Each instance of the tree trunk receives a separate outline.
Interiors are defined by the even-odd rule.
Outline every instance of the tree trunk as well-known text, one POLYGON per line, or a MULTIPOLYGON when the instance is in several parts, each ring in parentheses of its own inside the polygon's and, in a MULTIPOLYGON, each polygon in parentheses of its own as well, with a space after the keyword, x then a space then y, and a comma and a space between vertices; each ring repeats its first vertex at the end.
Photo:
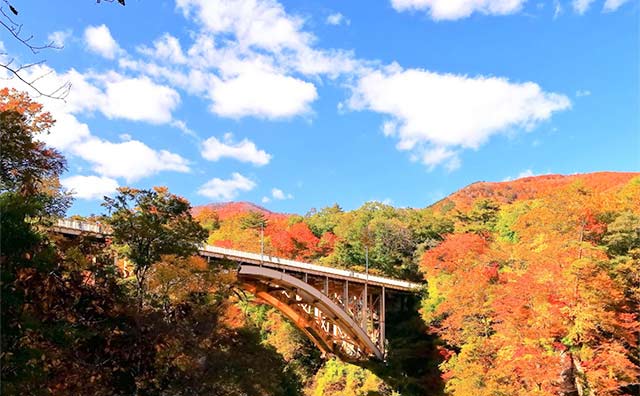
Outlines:
POLYGON ((560 374, 560 394, 563 396, 584 396, 584 390, 580 378, 579 365, 576 365, 576 363, 572 353, 562 352, 561 359, 562 357, 563 368, 560 374))

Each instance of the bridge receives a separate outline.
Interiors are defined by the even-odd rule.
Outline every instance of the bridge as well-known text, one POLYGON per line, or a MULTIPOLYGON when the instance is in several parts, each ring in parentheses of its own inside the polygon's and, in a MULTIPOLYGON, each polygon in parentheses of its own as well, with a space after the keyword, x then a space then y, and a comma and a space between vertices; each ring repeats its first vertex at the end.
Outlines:
MULTIPOLYGON (((289 319, 316 345, 323 354, 336 356, 345 361, 360 361, 372 358, 384 361, 385 351, 385 321, 387 293, 399 292, 410 293, 416 292, 422 285, 411 282, 270 256, 207 245, 199 247, 199 254, 209 261, 224 261, 237 263, 237 279, 240 287, 256 296, 259 300, 276 308, 289 319)), ((108 228, 97 224, 68 220, 59 220, 51 230, 71 237, 81 235, 102 239, 110 237, 108 228)))

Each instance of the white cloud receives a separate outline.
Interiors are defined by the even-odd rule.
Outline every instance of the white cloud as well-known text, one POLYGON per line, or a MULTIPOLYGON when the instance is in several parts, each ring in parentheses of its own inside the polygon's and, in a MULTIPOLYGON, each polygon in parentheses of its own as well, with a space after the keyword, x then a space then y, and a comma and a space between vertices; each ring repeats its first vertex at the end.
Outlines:
POLYGON ((624 4, 628 2, 628 0, 606 0, 603 9, 603 11, 607 12, 611 12, 616 10, 624 4))
POLYGON ((93 199, 101 199, 103 196, 113 194, 119 186, 117 180, 106 177, 76 175, 61 179, 60 181, 63 187, 70 191, 76 198, 92 200, 93 199))
POLYGON ((113 38, 109 29, 106 25, 103 24, 99 26, 90 26, 85 29, 84 36, 85 42, 89 50, 102 56, 108 59, 114 59, 121 51, 121 50, 117 42, 113 38))
POLYGON ((218 200, 231 200, 238 196, 239 193, 243 191, 251 191, 256 185, 256 183, 242 175, 236 172, 232 174, 231 179, 227 179, 213 178, 198 189, 198 194, 202 195, 211 199, 218 200))
POLYGON ((535 175, 531 169, 526 169, 518 174, 517 179, 522 178, 535 176, 535 175))
POLYGON ((177 7, 182 10, 185 16, 194 16, 210 33, 219 34, 232 34, 240 45, 245 48, 254 47, 274 51, 285 49, 298 49, 307 45, 314 39, 312 35, 302 31, 303 19, 286 13, 282 5, 274 0, 264 0, 260 1, 252 0, 231 1, 219 0, 177 0, 177 7))
POLYGON ((220 80, 215 83, 211 95, 213 102, 211 108, 214 113, 223 116, 235 118, 246 116, 255 116, 269 119, 286 118, 309 112, 311 103, 318 97, 315 86, 311 83, 289 76, 255 70, 225 81, 220 80))
POLYGON ((595 0, 572 0, 572 5, 575 11, 580 14, 584 14, 588 9, 590 6, 594 1, 595 0))
POLYGON ((272 195, 275 199, 284 200, 286 197, 283 191, 279 189, 275 188, 273 188, 271 192, 272 192, 272 195))
POLYGON ((156 124, 171 122, 173 110, 180 104, 180 96, 174 89, 161 85, 156 84, 147 77, 129 78, 118 76, 113 80, 107 82, 103 105, 99 109, 109 118, 122 118, 135 121, 144 121, 156 124))
POLYGON ((53 32, 48 35, 48 41, 52 43, 55 47, 61 48, 64 47, 66 40, 71 36, 72 32, 70 29, 66 29, 68 30, 61 31, 57 31, 53 32))
MULTIPOLYGON (((104 74, 87 73, 83 74, 73 69, 61 74, 45 65, 38 65, 29 69, 28 78, 46 77, 38 80, 40 90, 44 92, 51 92, 67 82, 72 86, 65 101, 54 101, 43 99, 47 105, 47 109, 76 114, 98 111, 111 119, 115 118, 147 122, 155 124, 166 123, 172 121, 172 113, 180 103, 180 96, 175 90, 169 87, 155 83, 145 76, 136 78, 129 77, 115 72, 108 72, 104 74)), ((21 89, 25 89, 25 85, 13 80, 21 89)))
POLYGON ((326 22, 327 24, 336 26, 339 25, 343 24, 348 25, 350 24, 350 20, 340 13, 336 11, 336 13, 331 14, 327 17, 326 22))
POLYGON ((244 162, 248 162, 258 166, 262 166, 268 164, 272 156, 263 150, 258 149, 255 144, 246 138, 239 142, 233 143, 233 135, 230 133, 226 133, 221 141, 214 137, 211 137, 203 142, 201 154, 206 159, 212 161, 217 161, 223 157, 232 158, 244 162))
POLYGON ((187 62, 187 60, 183 52, 182 48, 178 39, 166 32, 162 37, 153 42, 153 48, 143 46, 138 49, 143 54, 154 57, 160 60, 164 60, 178 64, 183 64, 187 62))
POLYGON ((196 132, 189 128, 185 122, 181 120, 175 120, 171 122, 171 126, 172 126, 178 129, 187 135, 198 138, 198 136, 196 132))
POLYGON ((545 92, 534 82, 513 83, 504 78, 490 77, 472 77, 449 74, 441 74, 419 69, 402 69, 396 64, 383 70, 371 71, 360 78, 354 87, 349 103, 350 108, 357 110, 370 110, 388 115, 392 119, 384 124, 383 129, 387 136, 394 136, 398 138, 397 148, 401 150, 412 150, 429 168, 445 161, 450 169, 454 169, 460 165, 456 150, 462 148, 478 148, 492 136, 516 128, 532 129, 537 123, 549 119, 554 112, 567 109, 572 105, 565 95, 545 92))
POLYGON ((443 163, 445 164, 445 168, 449 171, 453 171, 457 169, 461 166, 461 161, 458 152, 454 150, 451 150, 443 146, 439 146, 423 150, 420 157, 421 162, 431 170, 443 163))
POLYGON ((515 177, 510 176, 502 180, 505 181, 511 181, 523 178, 537 176, 539 175, 535 173, 530 169, 527 169, 522 171, 515 177))
POLYGON ((512 14, 520 11, 526 0, 391 0, 392 7, 398 11, 410 11, 415 10, 428 11, 432 19, 437 20, 454 20, 468 17, 475 12, 483 14, 494 15, 503 15, 512 14))
POLYGON ((262 203, 268 203, 272 200, 269 197, 265 196, 263 196, 261 200, 262 203))
POLYGON ((293 195, 284 193, 283 191, 277 188, 273 188, 271 191, 272 197, 277 200, 293 199, 293 195))
POLYGON ((351 51, 335 50, 326 50, 315 48, 316 36, 304 30, 305 18, 287 13, 282 5, 275 0, 240 0, 231 2, 223 0, 177 0, 177 7, 187 18, 195 21, 201 29, 193 34, 193 42, 184 48, 176 38, 166 33, 159 38, 150 47, 140 47, 139 52, 152 59, 146 60, 120 59, 120 65, 166 81, 191 93, 211 100, 210 110, 219 116, 237 118, 250 116, 271 119, 283 119, 305 114, 311 111, 311 105, 318 97, 316 86, 304 78, 327 76, 333 79, 344 73, 351 73, 359 67, 361 62, 356 59, 351 51))
POLYGON ((135 140, 131 140, 124 142, 115 143, 93 137, 73 146, 72 153, 79 156, 93 165, 93 170, 101 175, 112 177, 122 177, 129 182, 164 171, 190 172, 187 160, 177 154, 164 150, 154 150, 142 142, 135 140))
POLYGON ((49 134, 39 136, 42 141, 51 146, 63 151, 68 151, 76 144, 91 136, 91 133, 87 124, 78 121, 74 115, 61 111, 49 110, 57 121, 51 129, 49 134))

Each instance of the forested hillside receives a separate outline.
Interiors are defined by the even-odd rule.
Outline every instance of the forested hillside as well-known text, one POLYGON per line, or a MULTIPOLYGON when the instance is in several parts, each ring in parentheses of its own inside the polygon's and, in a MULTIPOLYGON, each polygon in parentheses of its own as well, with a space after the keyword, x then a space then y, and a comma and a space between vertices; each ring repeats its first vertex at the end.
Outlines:
MULTIPOLYGON (((364 244, 369 243, 371 268, 380 274, 411 279, 424 279, 429 286, 420 310, 429 332, 440 337, 438 349, 444 360, 440 366, 447 392, 457 395, 500 394, 609 394, 638 388, 626 385, 638 382, 638 312, 640 272, 640 174, 604 172, 572 176, 548 175, 498 183, 477 183, 466 187, 426 209, 399 209, 373 201, 347 213, 337 205, 309 212, 304 216, 275 214, 263 209, 232 204, 219 205, 216 210, 196 210, 196 217, 204 224, 211 224, 209 242, 216 245, 259 252, 259 236, 257 229, 242 227, 242 221, 257 209, 265 221, 265 251, 273 255, 361 270, 364 262, 364 244)), ((351 372, 348 365, 332 362, 319 371, 310 387, 323 394, 349 394, 387 389, 384 384, 355 386, 352 378, 364 375, 351 372)), ((423 378, 424 383, 434 383, 433 378, 423 378)))

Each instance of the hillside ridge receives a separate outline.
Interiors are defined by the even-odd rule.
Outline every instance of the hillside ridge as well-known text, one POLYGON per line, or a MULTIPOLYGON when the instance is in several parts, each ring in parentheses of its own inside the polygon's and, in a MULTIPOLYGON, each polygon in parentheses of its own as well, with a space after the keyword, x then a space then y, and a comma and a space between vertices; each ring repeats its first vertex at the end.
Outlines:
MULTIPOLYGON (((446 197, 428 206, 438 208, 448 202, 453 202, 459 208, 467 208, 473 205, 474 201, 481 198, 495 199, 501 203, 508 203, 524 199, 532 199, 548 195, 577 181, 583 182, 586 187, 601 192, 620 187, 635 177, 640 177, 640 172, 625 172, 601 171, 599 172, 583 173, 567 175, 557 174, 535 175, 512 180, 495 182, 479 181, 472 183, 450 194, 446 197)), ((227 201, 229 202, 210 203, 193 207, 192 212, 195 217, 204 209, 214 209, 222 220, 243 212, 258 211, 270 217, 287 217, 291 214, 275 212, 254 203, 246 201, 227 201)))
POLYGON ((493 199, 501 203, 510 203, 516 201, 543 197, 551 194, 576 182, 581 182, 586 187, 598 192, 602 192, 621 187, 635 177, 640 177, 640 172, 621 172, 604 171, 600 172, 573 174, 569 175, 553 174, 530 176, 514 180, 495 182, 479 181, 473 183, 454 192, 431 206, 437 208, 448 202, 454 202, 457 208, 469 208, 477 199, 484 198, 493 199))

